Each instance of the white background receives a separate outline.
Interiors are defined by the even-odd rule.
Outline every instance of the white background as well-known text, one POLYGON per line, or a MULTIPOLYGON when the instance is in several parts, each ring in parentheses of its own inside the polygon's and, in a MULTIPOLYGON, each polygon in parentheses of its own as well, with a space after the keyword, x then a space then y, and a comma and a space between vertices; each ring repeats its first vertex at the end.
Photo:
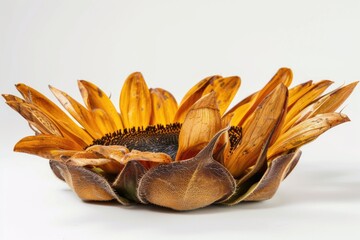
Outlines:
MULTIPOLYGON (((23 82, 32 86, 54 99, 47 87, 48 83, 63 90, 80 100, 76 80, 85 79, 96 83, 117 102, 121 86, 127 75, 134 71, 142 71, 150 87, 162 87, 173 92, 178 100, 196 82, 206 76, 214 74, 242 76, 242 85, 236 99, 241 99, 265 84, 281 66, 291 67, 294 72, 294 84, 310 80, 332 79, 337 86, 360 79, 360 1, 274 1, 90 1, 30 1, 0 0, 0 93, 16 93, 14 83, 23 82)), ((1 101, 0 106, 0 147, 1 151, 0 168, 1 185, 0 192, 0 239, 183 239, 187 237, 199 239, 279 239, 284 238, 307 239, 360 239, 359 227, 360 219, 360 97, 359 85, 343 109, 353 121, 329 131, 314 142, 303 148, 303 155, 296 169, 283 184, 274 198, 266 202, 242 204, 234 207, 212 207, 192 212, 178 213, 157 208, 136 206, 124 207, 114 204, 94 204, 84 203, 50 172, 47 161, 38 157, 12 152, 13 145, 21 138, 32 133, 25 121, 1 101)))

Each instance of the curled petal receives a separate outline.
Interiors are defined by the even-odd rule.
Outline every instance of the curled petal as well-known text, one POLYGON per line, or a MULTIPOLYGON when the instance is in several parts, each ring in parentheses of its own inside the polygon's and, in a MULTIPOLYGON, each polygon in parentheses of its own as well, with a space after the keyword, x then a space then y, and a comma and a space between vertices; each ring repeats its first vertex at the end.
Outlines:
POLYGON ((72 139, 80 144, 84 147, 92 142, 92 139, 90 135, 76 124, 57 106, 51 101, 43 95, 37 91, 30 87, 24 84, 17 84, 16 87, 21 94, 27 102, 32 104, 36 106, 44 113, 55 122, 57 123, 60 130, 63 136, 67 137, 68 139, 72 139))
POLYGON ((177 103, 175 99, 171 93, 163 89, 159 88, 154 88, 156 89, 150 89, 151 99, 152 104, 151 125, 163 124, 164 125, 172 123, 172 119, 173 120, 178 108, 177 103))
POLYGON ((22 139, 14 146, 14 151, 18 152, 22 152, 36 155, 52 160, 61 160, 62 156, 66 156, 75 152, 72 151, 78 151, 79 149, 78 145, 71 141, 62 137, 57 136, 53 135, 38 135, 36 136, 29 136, 22 139))
POLYGON ((261 179, 246 195, 243 200, 246 201, 260 201, 270 199, 276 192, 280 184, 283 180, 293 168, 293 164, 296 164, 299 159, 301 155, 301 151, 298 150, 294 152, 280 156, 271 161, 269 166, 263 177, 261 179))
POLYGON ((186 116, 192 105, 202 97, 205 90, 207 86, 215 80, 223 77, 216 75, 205 78, 205 79, 202 80, 194 86, 186 93, 181 102, 178 110, 176 114, 173 122, 177 122, 182 123, 185 119, 186 116))
POLYGON ((220 113, 220 115, 223 115, 232 101, 240 86, 241 81, 239 77, 235 76, 234 76, 229 77, 216 79, 209 84, 205 89, 203 93, 203 96, 213 91, 215 92, 216 96, 216 102, 218 106, 220 113))
POLYGON ((112 132, 124 128, 120 118, 119 114, 111 101, 107 95, 99 88, 95 85, 91 83, 84 80, 77 81, 82 96, 86 105, 89 110, 101 109, 107 117, 108 121, 106 123, 106 128, 109 128, 112 132))
POLYGON ((348 117, 344 114, 340 113, 327 113, 325 114, 320 114, 314 117, 304 121, 300 123, 286 132, 281 135, 271 147, 268 154, 269 158, 271 158, 287 151, 298 148, 303 145, 315 139, 320 135, 329 129, 335 126, 345 122, 350 121, 348 117))
POLYGON ((214 135, 217 132, 221 129, 222 125, 221 121, 221 117, 217 106, 216 101, 215 93, 213 92, 203 97, 194 104, 189 111, 183 124, 179 136, 179 146, 176 158, 176 160, 181 160, 188 159, 195 156, 199 152, 205 147, 214 135))
POLYGON ((128 128, 135 127, 145 127, 150 124, 151 110, 151 98, 149 90, 147 85, 141 73, 135 72, 128 77, 125 82, 122 89, 120 97, 120 106, 124 127, 128 128))
POLYGON ((163 163, 169 163, 172 161, 171 157, 167 154, 159 152, 143 152, 135 150, 133 150, 129 153, 125 154, 121 162, 121 163, 125 165, 127 163, 134 160, 138 161, 148 169, 163 163))
MULTIPOLYGON (((287 104, 287 88, 281 83, 275 90, 266 97, 243 127, 243 131, 242 142, 225 161, 225 165, 235 177, 239 177, 246 169, 254 164, 261 150, 262 145, 270 135, 274 128, 274 127, 279 125, 283 119, 287 104)), ((275 132, 274 136, 277 135, 278 128, 275 132)))

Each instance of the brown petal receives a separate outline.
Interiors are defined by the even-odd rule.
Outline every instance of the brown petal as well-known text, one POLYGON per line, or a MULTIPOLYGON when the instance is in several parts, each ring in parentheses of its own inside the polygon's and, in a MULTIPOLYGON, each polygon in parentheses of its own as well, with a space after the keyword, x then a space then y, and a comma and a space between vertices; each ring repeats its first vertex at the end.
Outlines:
POLYGON ((141 73, 135 72, 128 77, 125 82, 121 91, 120 100, 120 106, 124 127, 128 128, 135 127, 145 127, 149 125, 151 116, 151 99, 149 90, 143 77, 141 73))
POLYGON ((179 146, 176 158, 176 160, 181 160, 188 159, 193 157, 205 147, 214 135, 217 132, 221 129, 222 125, 221 121, 221 117, 217 106, 216 101, 215 93, 213 92, 203 97, 194 104, 189 111, 183 124, 179 136, 179 146))
POLYGON ((163 163, 169 163, 172 161, 171 157, 167 154, 160 152, 145 152, 134 150, 133 149, 130 153, 124 154, 126 155, 122 158, 121 163, 125 165, 126 164, 130 161, 131 161, 135 160, 140 162, 144 167, 148 168, 148 169, 163 163))
POLYGON ((172 123, 173 120, 178 108, 177 103, 175 99, 171 93, 163 89, 159 88, 154 88, 156 89, 150 89, 151 98, 152 106, 152 111, 151 122, 150 120, 151 125, 163 124, 164 125, 172 123))
POLYGON ((230 77, 216 79, 209 84, 206 88, 203 93, 203 96, 213 91, 216 93, 216 100, 220 113, 221 117, 225 112, 236 94, 240 86, 241 81, 239 77, 237 76, 232 76, 230 77))
POLYGON ((140 180, 147 170, 146 169, 142 164, 137 161, 129 161, 125 166, 112 185, 113 187, 117 192, 119 194, 127 199, 128 199, 132 200, 136 202, 140 202, 140 201, 137 196, 138 185, 140 180))
POLYGON ((68 152, 62 150, 69 150, 73 153, 71 150, 79 150, 78 146, 71 141, 62 137, 51 135, 38 135, 36 136, 29 136, 22 139, 14 146, 14 151, 18 152, 22 152, 37 155, 47 159, 56 160, 61 160, 62 154, 66 154, 68 152))
POLYGON ((101 176, 83 167, 69 165, 59 162, 52 162, 52 168, 57 168, 56 172, 60 173, 62 177, 73 190, 82 200, 87 201, 109 201, 115 199, 120 203, 126 205, 128 204, 128 201, 124 198, 121 197, 116 194, 107 180, 101 176))
POLYGON ((282 181, 288 174, 292 170, 294 162, 296 164, 299 159, 302 151, 298 150, 295 152, 284 155, 282 155, 276 158, 270 163, 269 167, 260 181, 248 192, 244 198, 244 201, 260 201, 270 199, 276 192, 279 186, 282 181))
POLYGON ((173 122, 177 122, 181 123, 184 121, 187 114, 190 109, 194 103, 200 99, 203 95, 203 93, 207 86, 215 80, 223 77, 216 75, 205 78, 205 79, 202 80, 194 86, 186 93, 181 102, 178 110, 176 114, 173 122))
POLYGON ((188 160, 161 165, 148 171, 141 179, 139 185, 139 199, 144 203, 149 202, 153 204, 170 208, 177 210, 189 210, 204 207, 222 199, 226 198, 231 195, 235 187, 235 181, 229 172, 219 163, 212 158, 213 150, 218 139, 229 127, 217 133, 209 143, 198 155, 193 158, 188 160))
POLYGON ((329 129, 337 125, 351 120, 344 114, 340 113, 328 113, 326 114, 320 114, 301 123, 292 128, 278 138, 274 144, 270 147, 268 155, 269 159, 273 157, 288 151, 292 149, 295 149, 315 139, 320 135, 329 129))
POLYGON ((119 162, 120 163, 124 164, 123 161, 125 154, 129 153, 129 151, 126 147, 117 145, 104 146, 102 145, 94 145, 89 147, 85 150, 88 152, 91 152, 99 154, 107 158, 112 159, 119 162))
POLYGON ((84 80, 77 81, 82 96, 86 105, 89 110, 101 109, 107 117, 106 127, 110 129, 110 133, 115 131, 124 128, 118 112, 109 98, 102 90, 95 85, 91 83, 84 80))
POLYGON ((286 110, 287 102, 287 88, 281 83, 275 90, 266 97, 243 127, 243 131, 242 142, 225 161, 225 167, 231 172, 233 176, 238 177, 249 167, 255 164, 255 162, 261 150, 262 145, 270 135, 274 127, 280 124, 286 110))

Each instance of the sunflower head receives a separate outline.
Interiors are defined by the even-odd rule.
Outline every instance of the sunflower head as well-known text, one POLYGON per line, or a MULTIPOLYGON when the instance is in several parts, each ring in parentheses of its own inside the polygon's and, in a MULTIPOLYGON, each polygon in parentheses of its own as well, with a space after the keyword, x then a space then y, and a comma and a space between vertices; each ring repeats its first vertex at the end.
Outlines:
POLYGON ((119 111, 104 92, 92 83, 82 80, 78 84, 84 104, 80 103, 64 92, 50 85, 50 89, 68 114, 42 94, 25 84, 15 85, 23 98, 8 94, 3 95, 7 104, 25 118, 36 134, 20 139, 13 150, 37 155, 50 160, 50 167, 56 176, 67 183, 82 200, 89 201, 104 201, 115 200, 124 205, 134 203, 153 204, 177 210, 190 210, 214 204, 234 205, 242 201, 257 201, 269 199, 274 195, 280 184, 296 166, 301 154, 300 147, 316 138, 324 132, 337 125, 349 121, 347 115, 336 111, 352 92, 357 82, 336 89, 324 94, 332 82, 327 80, 316 82, 309 81, 290 88, 293 76, 291 69, 281 68, 264 87, 228 109, 242 81, 237 76, 225 77, 214 75, 201 80, 186 93, 179 105, 171 93, 161 88, 149 89, 141 73, 133 73, 125 81, 120 94, 119 111))

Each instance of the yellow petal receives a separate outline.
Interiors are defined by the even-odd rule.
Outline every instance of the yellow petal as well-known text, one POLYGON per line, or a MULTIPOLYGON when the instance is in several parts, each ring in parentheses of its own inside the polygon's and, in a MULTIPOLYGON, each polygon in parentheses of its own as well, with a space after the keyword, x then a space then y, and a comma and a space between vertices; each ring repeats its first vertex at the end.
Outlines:
POLYGON ((77 81, 82 96, 86 105, 89 110, 101 109, 107 117, 108 121, 106 124, 105 128, 109 129, 113 132, 120 129, 123 129, 123 125, 121 121, 120 116, 113 104, 107 95, 99 88, 95 85, 91 83, 84 80, 77 81))
POLYGON ((268 155, 269 159, 280 154, 299 147, 315 139, 320 135, 329 129, 339 124, 349 121, 349 119, 346 115, 339 113, 327 113, 325 114, 320 114, 312 118, 306 120, 293 127, 286 132, 281 135, 273 145, 269 148, 268 155))
POLYGON ((75 141, 84 146, 91 143, 93 140, 90 135, 76 124, 57 106, 51 101, 43 95, 30 87, 23 84, 17 84, 16 87, 23 96, 26 101, 35 105, 55 122, 57 123, 60 130, 64 136, 75 141))
POLYGON ((122 89, 120 97, 120 106, 124 127, 128 128, 135 127, 145 127, 149 125, 151 116, 151 98, 149 90, 143 77, 141 73, 135 72, 128 77, 125 82, 122 89))
POLYGON ((255 93, 256 94, 251 95, 231 109, 228 113, 233 113, 234 115, 233 119, 231 123, 232 125, 241 126, 249 119, 249 117, 268 94, 269 94, 281 83, 287 87, 291 84, 293 76, 291 69, 285 68, 280 68, 276 74, 273 77, 260 91, 255 93))
POLYGON ((313 87, 312 81, 307 81, 307 82, 300 84, 290 89, 289 90, 288 108, 294 106, 292 105, 296 102, 305 94, 313 87))
POLYGON ((163 89, 159 88, 154 88, 156 89, 150 89, 151 98, 152 106, 152 114, 150 124, 153 125, 162 124, 164 125, 172 123, 173 120, 178 108, 177 103, 175 99, 171 93, 163 89))
POLYGON ((296 121, 299 116, 297 117, 298 114, 313 101, 323 93, 333 82, 328 80, 324 80, 312 85, 308 92, 307 92, 292 105, 290 109, 288 109, 288 112, 285 119, 284 127, 282 128, 282 132, 286 132, 296 121))
POLYGON ((182 126, 179 136, 179 146, 176 158, 176 160, 181 160, 188 159, 193 157, 205 147, 215 134, 220 130, 222 126, 220 113, 216 103, 216 97, 214 92, 213 92, 203 97, 194 104, 189 111, 182 126))
MULTIPOLYGON (((69 152, 63 152, 60 150, 77 150, 81 150, 78 145, 71 141, 62 137, 51 135, 38 135, 36 136, 29 136, 22 139, 14 146, 14 151, 27 153, 37 155, 48 159, 55 160, 59 161, 62 155, 69 153, 69 152)), ((70 154, 74 152, 70 151, 70 154)))
POLYGON ((203 93, 203 96, 213 91, 216 93, 217 104, 220 111, 220 114, 223 115, 227 109, 237 92, 240 86, 241 81, 239 77, 237 76, 233 76, 229 77, 216 79, 209 84, 205 89, 203 93))
POLYGON ((215 80, 223 77, 216 75, 215 76, 211 76, 206 78, 202 80, 194 86, 186 93, 181 102, 178 110, 173 121, 176 122, 182 123, 185 119, 186 115, 193 104, 200 99, 203 95, 203 93, 207 86, 215 80))
POLYGON ((264 98, 255 111, 243 127, 243 132, 242 143, 233 152, 229 158, 225 159, 225 165, 234 177, 238 177, 248 168, 254 164, 261 150, 261 148, 266 139, 268 139, 272 131, 278 131, 273 129, 280 123, 284 116, 286 110, 287 98, 288 95, 287 88, 281 83, 274 91, 264 98))

